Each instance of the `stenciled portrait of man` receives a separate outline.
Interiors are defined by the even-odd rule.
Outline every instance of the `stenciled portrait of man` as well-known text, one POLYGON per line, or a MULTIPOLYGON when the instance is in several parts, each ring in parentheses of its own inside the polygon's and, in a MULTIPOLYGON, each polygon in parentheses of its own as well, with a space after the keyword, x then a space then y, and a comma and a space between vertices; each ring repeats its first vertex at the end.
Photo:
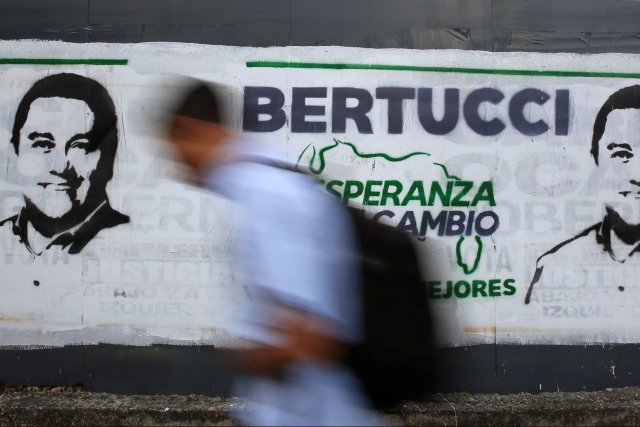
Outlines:
POLYGON ((640 202, 640 110, 640 86, 636 85, 619 89, 607 99, 600 109, 594 121, 591 145, 591 153, 596 167, 614 175, 613 189, 599 189, 599 198, 602 202, 602 220, 592 225, 573 237, 558 244, 537 258, 536 268, 525 298, 525 304, 529 304, 536 284, 543 281, 550 273, 544 269, 559 266, 563 268, 565 280, 557 278, 551 279, 557 284, 571 280, 584 283, 588 280, 600 284, 609 292, 621 293, 637 280, 637 264, 629 262, 632 257, 640 262, 639 255, 634 256, 640 248, 640 218, 637 213, 637 209, 623 209, 617 208, 624 204, 640 202), (607 267, 597 277, 591 278, 587 277, 590 260, 597 260, 598 264, 607 267), (585 259, 576 252, 576 247, 591 248, 591 259, 585 259), (572 279, 566 279, 569 273, 574 275, 572 279))
POLYGON ((9 226, 20 241, 33 255, 41 255, 45 250, 55 247, 65 250, 70 254, 78 254, 101 230, 129 222, 128 216, 113 209, 109 203, 106 187, 113 175, 115 157, 118 145, 117 118, 114 104, 106 89, 96 81, 76 74, 62 73, 45 77, 35 83, 26 93, 18 105, 13 126, 11 140, 19 169, 23 175, 22 187, 24 204, 16 214, 0 221, 0 226, 9 226))

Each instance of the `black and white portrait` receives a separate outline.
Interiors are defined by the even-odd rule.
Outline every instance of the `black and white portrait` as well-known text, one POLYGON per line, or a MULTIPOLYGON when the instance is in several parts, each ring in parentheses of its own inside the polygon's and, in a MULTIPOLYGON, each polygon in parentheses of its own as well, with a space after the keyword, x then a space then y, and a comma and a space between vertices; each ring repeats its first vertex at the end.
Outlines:
POLYGON ((536 268, 525 298, 525 304, 529 304, 538 284, 553 282, 554 286, 580 287, 587 283, 599 283, 607 292, 622 293, 636 282, 640 243, 640 219, 637 215, 638 209, 619 209, 626 204, 636 204, 640 202, 640 86, 635 85, 618 90, 604 102, 596 116, 593 127, 590 152, 596 167, 613 176, 598 192, 601 209, 601 220, 545 252, 537 259, 536 268), (584 257, 585 252, 590 252, 590 256, 584 257))
POLYGON ((0 220, 0 226, 7 227, 33 255, 40 255, 48 249, 55 247, 66 250, 70 254, 78 254, 101 230, 129 222, 128 216, 113 209, 110 205, 106 188, 113 175, 115 158, 118 144, 117 117, 114 104, 106 89, 95 80, 75 74, 63 73, 48 76, 36 82, 22 98, 17 107, 10 140, 15 156, 15 161, 22 176, 23 205, 15 215, 0 220))

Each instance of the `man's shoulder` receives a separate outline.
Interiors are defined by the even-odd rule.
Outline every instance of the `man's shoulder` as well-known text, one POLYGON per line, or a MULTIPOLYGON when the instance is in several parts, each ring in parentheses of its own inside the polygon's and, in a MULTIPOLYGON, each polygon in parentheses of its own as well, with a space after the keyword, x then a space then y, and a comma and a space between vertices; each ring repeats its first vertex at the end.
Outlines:
POLYGON ((235 136, 228 142, 229 146, 227 156, 227 161, 222 163, 207 163, 203 166, 202 175, 202 181, 205 186, 212 190, 220 192, 233 198, 237 198, 242 194, 236 194, 238 190, 252 190, 265 191, 271 193, 285 191, 289 185, 277 185, 281 182, 295 182, 299 181, 290 172, 296 167, 289 163, 284 155, 271 147, 266 143, 261 143, 241 135, 235 136))
POLYGON ((106 200, 101 207, 96 210, 94 214, 81 224, 75 232, 70 235, 70 240, 63 245, 67 247, 70 254, 75 254, 80 252, 101 230, 113 227, 130 222, 130 217, 112 208, 106 200))
POLYGON ((229 176, 242 188, 255 194, 263 194, 286 199, 293 198, 297 198, 306 194, 314 196, 321 194, 315 187, 315 180, 310 176, 302 172, 294 170, 296 166, 276 158, 252 158, 245 161, 237 162, 231 167, 229 176))
POLYGON ((538 268, 557 263, 565 264, 579 261, 583 258, 579 255, 585 251, 585 244, 598 245, 596 238, 597 233, 602 223, 598 223, 591 226, 574 236, 559 243, 540 256, 537 261, 536 266, 538 268))
POLYGON ((128 223, 130 220, 129 216, 120 212, 116 210, 109 204, 107 199, 102 206, 96 211, 95 215, 89 218, 88 222, 100 223, 98 224, 101 228, 109 228, 118 225, 128 223))

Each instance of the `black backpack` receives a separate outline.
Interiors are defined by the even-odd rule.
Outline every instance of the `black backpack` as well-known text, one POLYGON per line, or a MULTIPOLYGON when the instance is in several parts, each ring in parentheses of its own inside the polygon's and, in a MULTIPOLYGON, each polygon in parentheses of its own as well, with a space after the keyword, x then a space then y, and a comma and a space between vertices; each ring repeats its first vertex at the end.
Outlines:
POLYGON ((359 259, 364 308, 364 339, 362 343, 351 347, 347 363, 362 381, 375 407, 384 407, 406 400, 420 397, 428 391, 432 377, 433 356, 432 325, 425 284, 421 276, 417 255, 411 236, 392 227, 373 221, 354 208, 346 207, 350 213, 360 253, 359 259))
MULTIPOLYGON (((358 376, 374 406, 379 408, 396 404, 402 401, 421 397, 428 391, 433 374, 433 341, 432 324, 425 282, 422 278, 416 250, 411 236, 392 227, 367 218, 362 211, 350 206, 344 206, 350 215, 359 253, 355 256, 359 263, 363 306, 364 338, 359 344, 350 346, 345 362, 358 376)), ((261 157, 252 157, 247 160, 284 169, 314 177, 296 167, 261 157)))

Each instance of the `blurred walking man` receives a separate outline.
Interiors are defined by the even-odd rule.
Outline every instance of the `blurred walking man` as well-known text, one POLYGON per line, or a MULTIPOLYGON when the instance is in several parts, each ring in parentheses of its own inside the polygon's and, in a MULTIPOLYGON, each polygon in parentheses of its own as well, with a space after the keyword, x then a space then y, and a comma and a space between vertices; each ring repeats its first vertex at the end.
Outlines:
POLYGON ((186 94, 173 113, 169 122, 169 139, 183 161, 194 173, 195 182, 238 201, 245 208, 245 216, 238 218, 243 269, 247 276, 249 301, 233 332, 240 338, 253 342, 255 346, 236 361, 245 373, 235 383, 235 394, 249 396, 256 405, 252 414, 238 414, 242 423, 254 425, 369 425, 377 423, 355 375, 341 363, 348 345, 357 342, 361 336, 358 278, 351 224, 342 206, 315 188, 313 180, 306 176, 274 165, 283 161, 262 145, 235 135, 222 124, 219 93, 200 83, 186 94))

